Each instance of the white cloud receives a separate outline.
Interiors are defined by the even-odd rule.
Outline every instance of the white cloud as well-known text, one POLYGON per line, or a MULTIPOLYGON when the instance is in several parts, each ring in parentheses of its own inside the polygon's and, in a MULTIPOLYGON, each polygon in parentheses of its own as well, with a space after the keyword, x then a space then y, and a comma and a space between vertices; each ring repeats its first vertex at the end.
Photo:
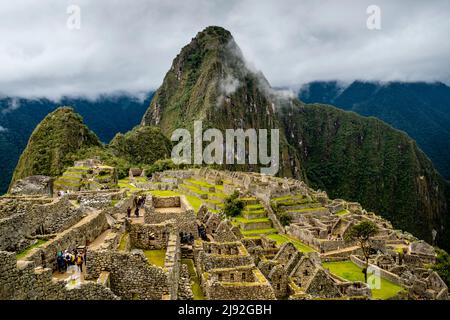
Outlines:
POLYGON ((0 125, 0 133, 8 131, 8 129, 0 125))
POLYGON ((16 109, 20 108, 20 102, 18 98, 13 98, 8 102, 8 106, 4 109, 2 111, 3 114, 6 114, 13 111, 18 110, 16 109))
POLYGON ((187 0, 170 1, 136 0, 131 2, 116 0, 74 0, 70 1, 52 0, 18 0, 11 2, 2 1, 0 5, 0 93, 11 96, 46 96, 50 98, 81 94, 89 96, 123 90, 135 93, 158 88, 177 53, 199 31, 209 25, 221 25, 232 32, 246 59, 262 71, 273 86, 294 88, 308 81, 338 79, 346 82, 356 79, 374 80, 433 81, 437 80, 450 83, 450 44, 447 40, 450 33, 450 2, 445 0, 425 1, 400 1, 379 0, 375 3, 381 7, 382 30, 372 32, 366 28, 366 7, 374 3, 367 0, 342 1, 320 0, 287 0, 283 1, 245 0, 241 1, 187 0), (81 30, 71 30, 66 27, 67 5, 78 4, 81 9, 81 30))

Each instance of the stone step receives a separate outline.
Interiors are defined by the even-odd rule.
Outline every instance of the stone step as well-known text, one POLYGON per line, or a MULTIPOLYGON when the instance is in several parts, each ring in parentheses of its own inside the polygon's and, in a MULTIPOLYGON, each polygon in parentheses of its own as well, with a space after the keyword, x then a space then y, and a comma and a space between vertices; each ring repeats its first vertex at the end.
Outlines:
POLYGON ((317 208, 306 208, 297 210, 289 211, 285 211, 294 219, 294 221, 297 216, 306 215, 319 215, 317 216, 325 215, 329 215, 330 213, 328 209, 323 207, 319 207, 317 208))
POLYGON ((258 211, 262 209, 263 211, 264 209, 264 207, 260 204, 256 204, 252 205, 247 205, 244 207, 244 211, 258 211))
POLYGON ((293 211, 305 209, 310 208, 318 208, 322 207, 322 204, 317 202, 309 202, 302 204, 298 204, 287 206, 281 205, 278 207, 288 211, 293 211))
POLYGON ((255 219, 244 221, 239 221, 239 225, 241 230, 244 231, 256 230, 261 229, 268 229, 272 228, 272 223, 270 219, 266 218, 261 218, 263 219, 255 219))
POLYGON ((246 206, 249 205, 255 205, 259 204, 259 200, 255 197, 243 197, 239 199, 242 200, 246 206))
POLYGON ((184 183, 185 184, 193 187, 202 191, 210 193, 214 193, 216 192, 216 188, 212 185, 208 183, 200 181, 189 179, 187 179, 183 181, 184 183))
POLYGON ((266 212, 264 210, 258 211, 254 210, 256 211, 244 211, 242 212, 242 216, 246 219, 254 219, 263 218, 267 216, 266 212))
POLYGON ((255 237, 265 235, 273 234, 277 233, 277 230, 275 228, 272 228, 268 229, 261 229, 245 231, 242 231, 243 236, 246 237, 255 237))
POLYGON ((191 186, 190 186, 183 184, 179 184, 178 187, 182 192, 187 194, 188 195, 200 198, 201 199, 207 199, 208 197, 208 193, 197 189, 191 186))

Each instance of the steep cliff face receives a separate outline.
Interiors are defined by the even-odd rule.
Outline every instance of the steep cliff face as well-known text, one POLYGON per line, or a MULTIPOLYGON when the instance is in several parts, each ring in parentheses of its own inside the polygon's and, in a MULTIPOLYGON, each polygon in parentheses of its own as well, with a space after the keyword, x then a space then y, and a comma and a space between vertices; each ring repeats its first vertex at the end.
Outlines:
MULTIPOLYGON (((197 35, 180 53, 175 59, 161 86, 156 93, 142 121, 142 125, 157 125, 168 138, 176 128, 192 129, 194 120, 203 120, 203 128, 212 127, 220 129, 243 128, 280 128, 281 176, 296 176, 304 179, 315 187, 324 189, 332 196, 361 202, 364 206, 392 220, 396 226, 431 241, 433 229, 437 231, 436 241, 447 249, 449 244, 449 217, 446 196, 448 189, 446 182, 437 174, 429 160, 408 136, 373 118, 366 118, 328 106, 318 105, 305 105, 296 99, 284 96, 272 90, 263 75, 248 68, 237 45, 229 32, 219 27, 208 27, 197 35)), ((252 166, 247 170, 256 170, 252 166)))
POLYGON ((283 110, 281 116, 290 143, 298 148, 310 185, 325 190, 332 196, 360 202, 367 208, 387 218, 398 228, 407 230, 421 238, 432 241, 432 229, 437 231, 437 241, 442 244, 446 243, 449 223, 447 202, 445 193, 447 185, 433 167, 430 161, 411 139, 405 133, 396 130, 376 118, 365 118, 351 112, 344 112, 328 105, 306 105, 296 102, 291 108, 283 110))
POLYGON ((364 116, 373 116, 384 121, 394 127, 405 132, 416 141, 420 147, 432 161, 435 167, 444 178, 450 179, 450 87, 442 83, 406 82, 393 82, 385 83, 356 81, 347 86, 336 82, 315 82, 305 85, 299 93, 300 100, 307 103, 317 103, 330 104, 347 111, 353 111, 364 116))
POLYGON ((64 167, 72 163, 70 156, 75 153, 87 148, 97 146, 101 146, 101 143, 95 134, 86 127, 83 123, 82 117, 74 112, 72 108, 65 107, 61 107, 47 115, 38 125, 32 133, 27 145, 19 160, 13 175, 12 182, 25 177, 33 175, 44 175, 53 176, 60 175, 63 171, 64 167))
MULTIPOLYGON (((262 74, 250 70, 247 66, 239 48, 233 39, 229 31, 219 27, 208 27, 192 39, 191 43, 184 47, 174 60, 170 69, 165 76, 162 86, 158 89, 142 121, 142 125, 156 125, 160 127, 165 135, 169 137, 175 129, 184 128, 192 131, 194 120, 202 120, 203 128, 234 129, 262 128, 266 129, 279 128, 280 124, 276 115, 276 108, 288 101, 274 92, 262 74)), ((290 148, 282 130, 280 130, 280 171, 286 176, 302 176, 296 152, 290 148)), ((259 166, 230 166, 229 169, 244 170, 257 170, 259 166)))

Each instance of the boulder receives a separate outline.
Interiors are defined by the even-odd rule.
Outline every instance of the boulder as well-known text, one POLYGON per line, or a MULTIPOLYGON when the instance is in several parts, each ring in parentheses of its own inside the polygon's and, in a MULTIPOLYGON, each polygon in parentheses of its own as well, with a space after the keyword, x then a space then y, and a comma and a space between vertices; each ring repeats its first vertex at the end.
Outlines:
POLYGON ((12 186, 9 193, 12 195, 39 195, 52 196, 53 192, 53 178, 47 176, 39 175, 31 176, 21 179, 17 180, 12 186))
POLYGON ((424 241, 422 240, 418 241, 416 241, 411 243, 409 249, 411 254, 423 255, 430 256, 435 256, 435 249, 430 245, 424 241))

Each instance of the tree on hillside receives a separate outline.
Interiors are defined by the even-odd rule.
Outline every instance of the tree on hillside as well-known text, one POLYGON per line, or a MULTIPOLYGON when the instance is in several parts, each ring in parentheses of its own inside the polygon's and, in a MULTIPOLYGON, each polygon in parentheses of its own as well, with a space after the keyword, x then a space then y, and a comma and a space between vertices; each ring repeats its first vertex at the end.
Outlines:
POLYGON ((358 224, 351 226, 348 232, 346 233, 345 238, 348 241, 356 241, 359 245, 363 253, 365 260, 365 267, 363 270, 365 281, 367 284, 367 271, 369 263, 369 259, 371 248, 371 240, 378 232, 378 228, 376 224, 370 221, 363 221, 358 224))
POLYGON ((244 207, 244 203, 243 201, 239 199, 239 193, 240 192, 236 191, 231 195, 225 199, 224 208, 224 214, 228 217, 235 217, 241 214, 242 211, 244 207))

